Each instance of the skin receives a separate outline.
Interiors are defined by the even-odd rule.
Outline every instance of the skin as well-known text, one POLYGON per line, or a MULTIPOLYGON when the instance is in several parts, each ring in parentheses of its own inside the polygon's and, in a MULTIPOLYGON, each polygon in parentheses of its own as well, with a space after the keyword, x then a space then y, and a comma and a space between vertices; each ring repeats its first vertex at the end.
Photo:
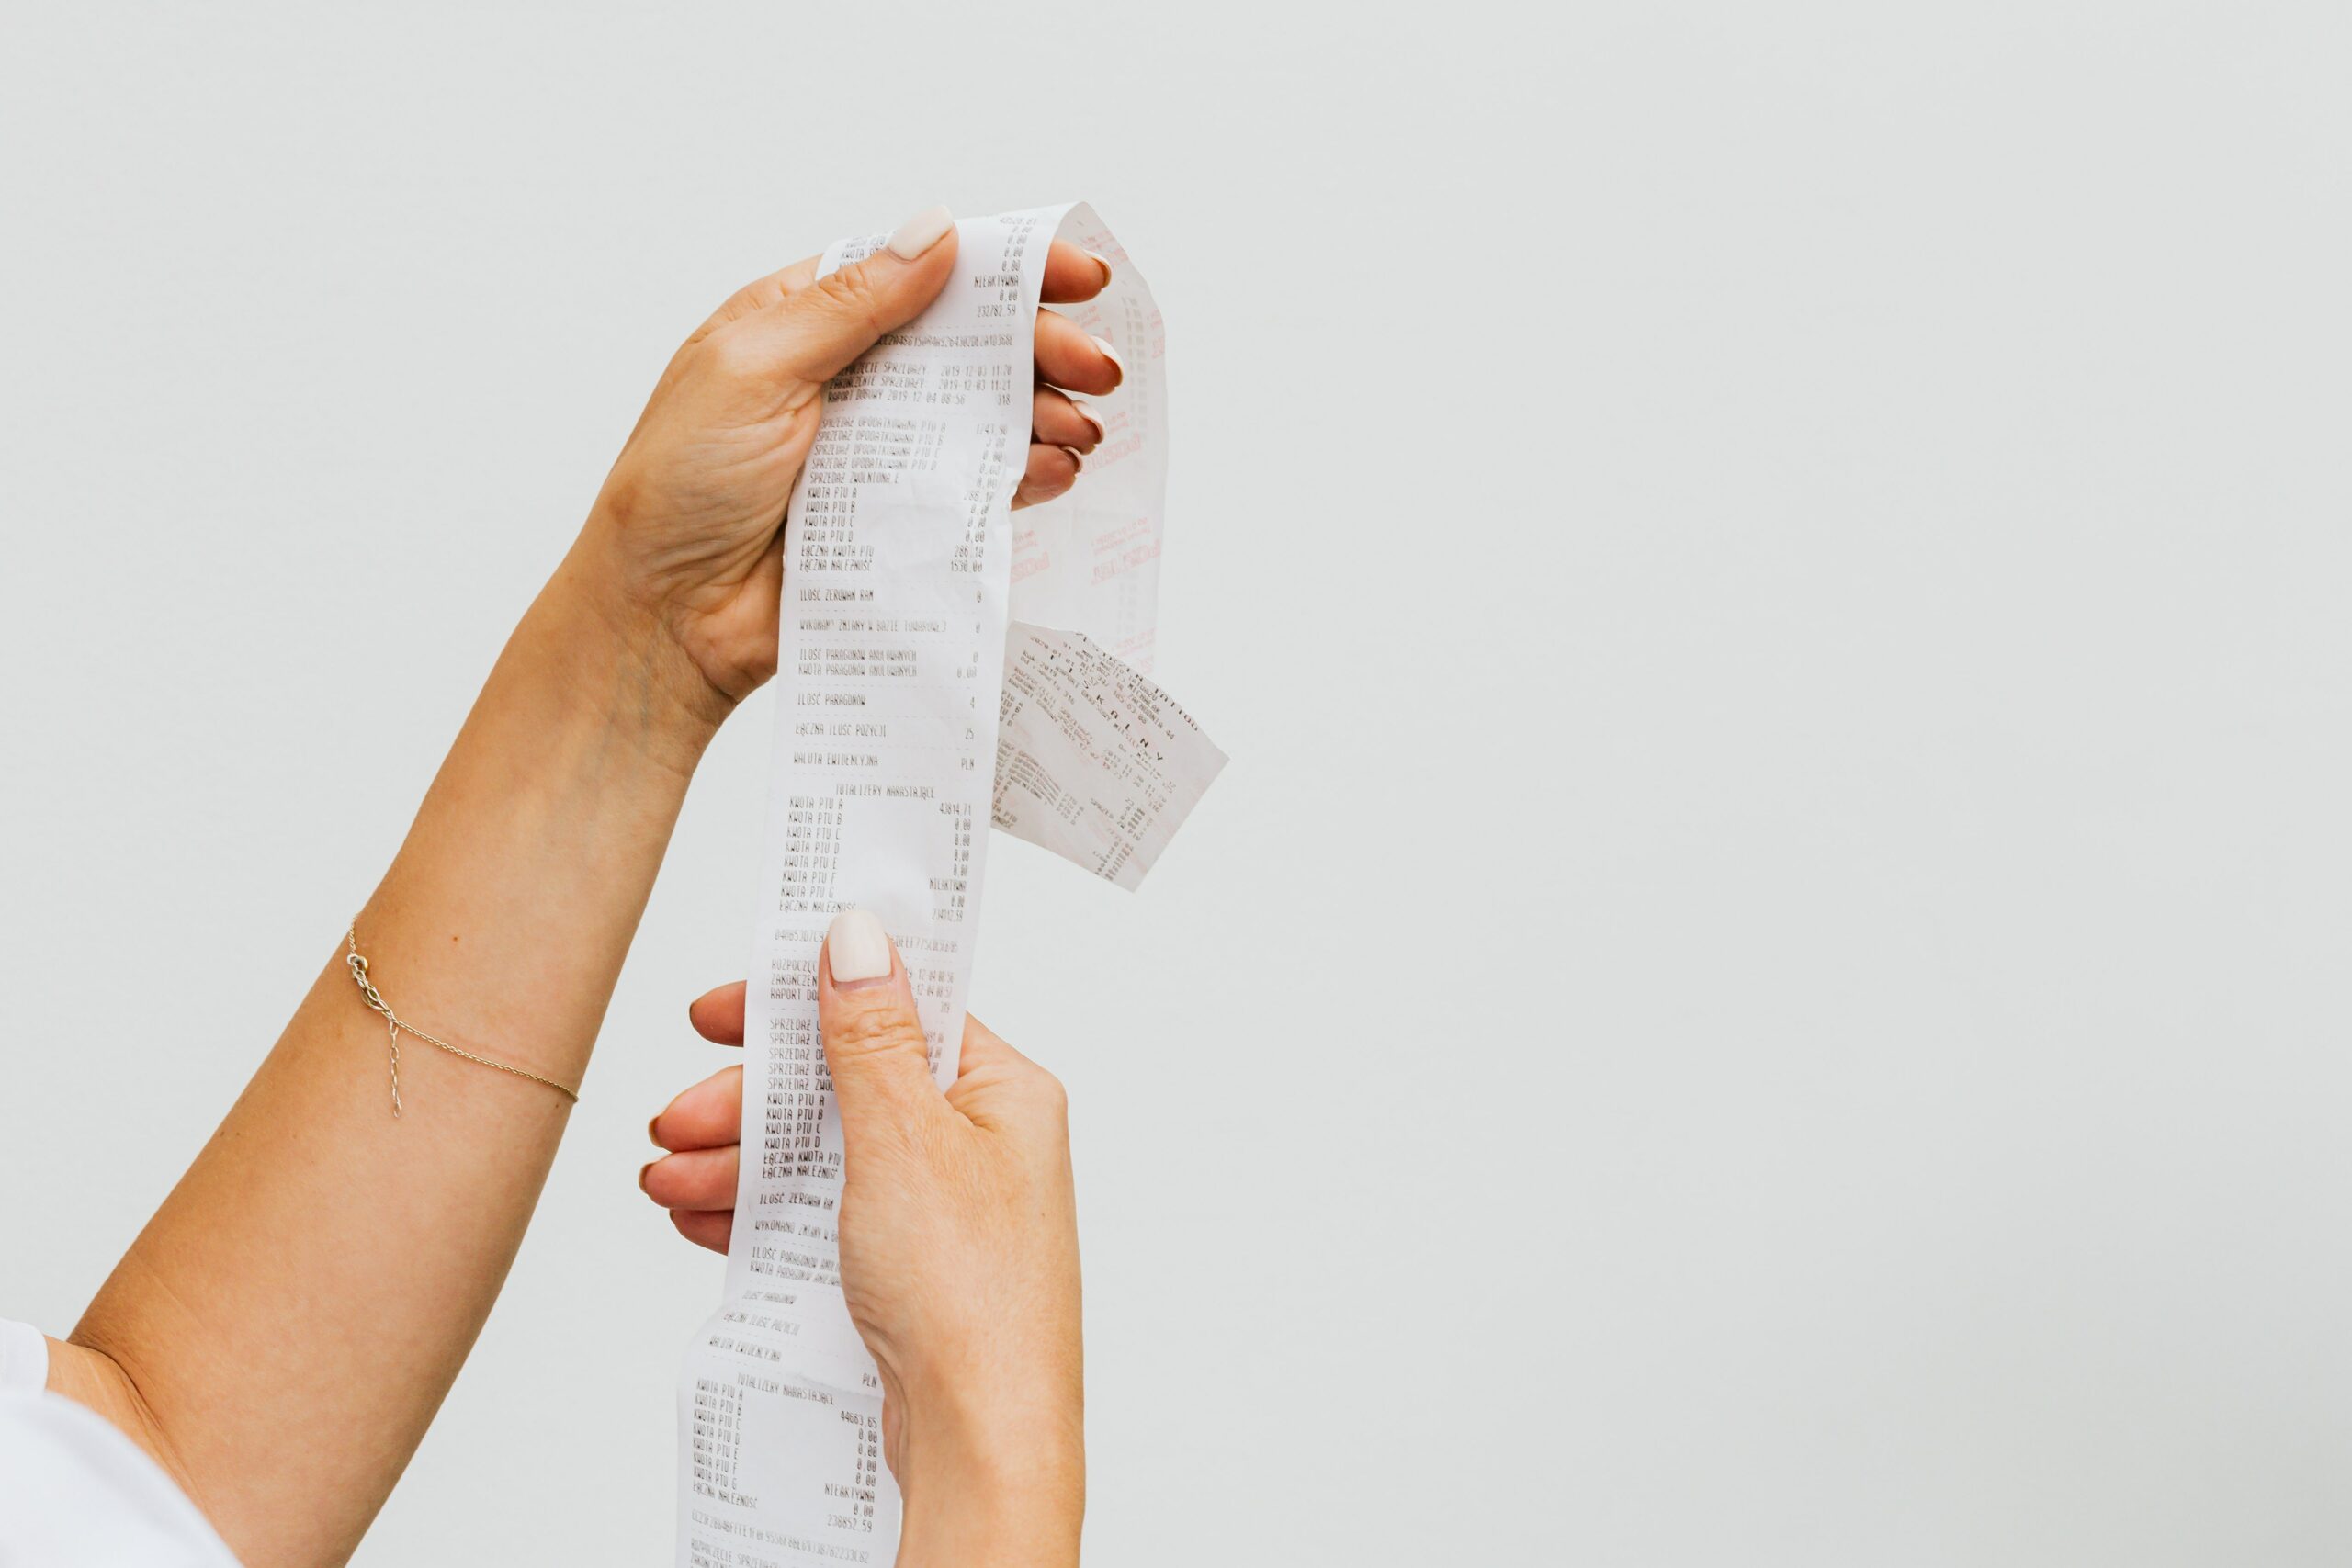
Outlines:
MULTIPOLYGON (((818 281, 808 260, 742 288, 686 341, 667 367, 576 541, 509 640, 357 928, 373 977, 396 1008, 447 1040, 565 1084, 578 1084, 693 771, 718 724, 774 671, 785 505, 822 414, 822 384, 933 299, 956 266, 954 233, 911 261, 883 253, 818 281)), ((385 1031, 350 981, 339 933, 314 985, 227 1117, 51 1359, 50 1387, 107 1416, 180 1483, 248 1568, 345 1562, 408 1462, 481 1329, 534 1209, 571 1107, 559 1092, 401 1039, 402 1118, 391 1116, 385 1031)), ((895 1461, 909 1506, 901 1562, 1074 1560, 1076 1489, 1020 1484, 1006 1464, 1077 1475, 1075 1269, 1058 1353, 983 1369, 971 1359, 1001 1344, 904 1300, 910 1289, 1001 1300, 1003 1260, 972 1250, 910 1265, 892 1252, 909 1235, 878 1223, 843 1273, 889 1337, 895 1461)), ((1060 390, 1107 393, 1121 372, 1082 333, 1048 310, 1038 321, 1035 434, 1016 505, 1068 490, 1098 434, 1060 390)), ((1091 299, 1108 278, 1102 263, 1057 243, 1046 267, 1046 301, 1091 299)), ((850 1084, 888 1060, 855 1007, 842 1013, 850 1084)), ((876 1176, 901 1156, 878 1134, 861 1141, 876 1176)), ((1068 1229, 1068 1212, 1040 1203, 1023 1211, 1037 1227, 1068 1229)))
MULTIPOLYGON (((836 984, 828 956, 820 972, 820 1016, 846 1144, 845 1186, 839 1224, 847 1305, 884 1379, 886 1456, 907 1497, 900 1563, 1075 1564, 1084 1494, 1080 1274, 1065 1096, 1059 1082, 978 1021, 967 1019, 956 1081, 943 1094, 930 1075, 924 1037, 903 967, 894 954, 892 974, 881 979, 836 984)), ((678 1095, 648 1129, 666 1155, 643 1168, 639 1184, 690 1241, 727 1251, 739 1158, 742 1069, 733 1066, 678 1095)), ((689 1009, 695 1030, 716 1043, 742 1043, 746 987, 739 982, 707 993, 689 1009)))

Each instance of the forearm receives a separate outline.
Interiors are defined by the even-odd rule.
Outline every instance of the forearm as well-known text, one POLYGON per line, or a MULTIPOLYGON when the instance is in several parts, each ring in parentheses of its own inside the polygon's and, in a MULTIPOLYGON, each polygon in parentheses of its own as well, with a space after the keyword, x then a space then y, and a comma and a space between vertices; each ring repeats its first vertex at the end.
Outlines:
MULTIPOLYGON (((393 1117, 385 1021, 365 1007, 343 962, 340 910, 321 921, 335 950, 275 1048, 194 1165, 118 1268, 73 1337, 119 1366, 175 1471, 252 1568, 347 1557, 412 1454, 488 1314, 535 1205, 570 1109, 557 1090, 401 1038, 401 1118, 393 1117)), ((695 761, 719 715, 704 684, 683 677, 666 646, 590 590, 594 575, 574 559, 539 596, 506 648, 357 929, 372 977, 400 1014, 456 1044, 564 1084, 579 1082, 695 761)))

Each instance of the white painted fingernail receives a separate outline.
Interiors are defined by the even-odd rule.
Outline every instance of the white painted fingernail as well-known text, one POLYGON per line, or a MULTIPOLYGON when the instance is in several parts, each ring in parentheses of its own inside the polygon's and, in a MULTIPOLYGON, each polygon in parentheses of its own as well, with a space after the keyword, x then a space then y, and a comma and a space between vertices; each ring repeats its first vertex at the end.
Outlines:
POLYGON ((1084 467, 1083 455, 1076 448, 1065 446, 1058 448, 1070 457, 1075 468, 1082 473, 1084 467))
POLYGON ((893 960, 889 938, 880 920, 868 911, 855 909, 840 912, 829 925, 825 944, 832 979, 837 983, 870 980, 888 976, 892 973, 893 960))
POLYGON ((1102 420, 1087 406, 1072 399, 1070 404, 1074 411, 1091 426, 1094 433, 1094 442, 1098 444, 1107 437, 1107 428, 1102 420))
POLYGON ((1125 370, 1124 362, 1112 344, 1107 340, 1100 336, 1092 336, 1091 341, 1113 364, 1119 372, 1120 382, 1124 381, 1125 370))
POLYGON ((920 257, 954 228, 955 220, 948 207, 940 204, 917 214, 901 224, 887 242, 887 249, 902 259, 910 260, 920 257))
POLYGON ((1102 270, 1103 282, 1107 284, 1114 275, 1113 265, 1109 259, 1100 254, 1089 250, 1085 254, 1099 264, 1102 270))

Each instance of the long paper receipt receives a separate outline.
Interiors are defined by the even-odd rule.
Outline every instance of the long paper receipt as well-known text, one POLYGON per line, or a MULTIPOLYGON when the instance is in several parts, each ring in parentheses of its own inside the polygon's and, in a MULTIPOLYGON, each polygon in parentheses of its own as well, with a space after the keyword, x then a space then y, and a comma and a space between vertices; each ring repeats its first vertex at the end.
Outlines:
MULTIPOLYGON (((683 1568, 888 1567, 899 1544, 899 1495, 883 1460, 881 1383, 842 1303, 836 1225, 844 1156, 817 1020, 816 972, 826 926, 842 908, 873 910, 899 942, 943 1087, 956 1077, 989 825, 1037 843, 1121 886, 1134 887, 1226 759, 1150 679, 1165 468, 1164 347, 1159 310, 1123 250, 1088 207, 1075 205, 959 221, 956 276, 921 318, 884 340, 829 388, 821 428, 787 511, 777 704, 759 917, 747 1003, 741 1168, 723 1301, 689 1348, 680 1386, 679 1562, 683 1568), (1058 236, 1106 256, 1114 269, 1104 294, 1065 313, 1116 347, 1125 381, 1093 407, 1106 432, 1069 495, 1016 514, 1010 508, 1029 446, 1035 321, 1049 242, 1058 236)), ((880 236, 839 241, 824 255, 825 272, 879 249, 880 236)))

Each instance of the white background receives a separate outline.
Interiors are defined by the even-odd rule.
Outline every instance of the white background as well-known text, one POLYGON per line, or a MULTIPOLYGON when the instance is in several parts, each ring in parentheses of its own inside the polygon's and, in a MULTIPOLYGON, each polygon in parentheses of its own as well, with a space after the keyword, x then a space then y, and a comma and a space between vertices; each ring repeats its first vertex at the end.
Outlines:
MULTIPOLYGON (((1001 839, 992 856, 976 1010, 1065 1076, 1075 1100, 1088 1279, 1093 1561, 1103 1563, 2309 1563, 2352 1556, 2352 622, 2350 35, 2339 6, 1751 6, 1222 7, 1171 1, 1140 16, 1117 6, 21 7, 0 58, 1 517, 0 1310, 62 1332, 224 1109, 379 872, 509 626, 561 550, 673 343, 739 282, 938 200, 972 213, 1085 197, 1120 231, 1169 318, 1174 445, 1160 673, 1236 760, 1139 897, 1001 839)), ((635 1191, 647 1116, 723 1058, 688 1035, 682 1006, 747 954, 768 707, 731 725, 698 780, 539 1219, 480 1349, 360 1559, 366 1564, 667 1562, 675 1362, 720 1280, 635 1191)))

